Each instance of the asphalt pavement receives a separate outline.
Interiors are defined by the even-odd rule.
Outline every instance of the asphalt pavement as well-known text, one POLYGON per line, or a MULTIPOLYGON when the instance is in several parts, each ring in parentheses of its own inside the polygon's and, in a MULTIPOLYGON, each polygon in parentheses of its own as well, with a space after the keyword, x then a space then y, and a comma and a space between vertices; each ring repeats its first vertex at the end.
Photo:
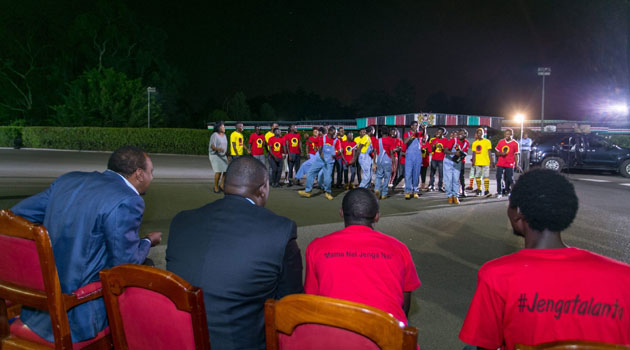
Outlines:
MULTIPOLYGON (((413 295, 409 323, 419 329, 419 344, 424 349, 461 349, 464 345, 457 337, 476 286, 476 273, 482 264, 492 259, 515 252, 522 247, 522 240, 513 235, 506 216, 507 200, 494 198, 465 198, 460 205, 449 205, 444 194, 439 192, 428 192, 419 199, 405 200, 399 189, 393 196, 380 202, 381 219, 376 226, 377 230, 391 235, 408 245, 423 285, 413 295)), ((630 220, 628 213, 630 206, 630 180, 613 174, 583 173, 566 174, 576 188, 581 203, 576 221, 563 235, 569 245, 589 250, 630 263, 630 220)), ((206 156, 151 155, 155 168, 154 181, 145 197, 146 209, 141 234, 156 230, 164 232, 163 244, 152 249, 151 256, 159 266, 164 266, 164 257, 170 221, 179 211, 198 207, 221 197, 211 191, 211 170, 206 156)), ((0 207, 8 208, 21 200, 46 188, 55 177, 72 170, 101 171, 105 169, 109 153, 91 152, 0 149, 0 207)), ((303 188, 295 186, 290 188, 272 189, 267 207, 277 213, 293 219, 298 225, 298 242, 303 252, 308 244, 315 238, 343 228, 342 220, 338 214, 344 191, 336 191, 334 200, 328 201, 321 195, 307 199, 297 196, 297 190, 303 188)), ((494 193, 495 186, 492 180, 491 189, 494 193)))

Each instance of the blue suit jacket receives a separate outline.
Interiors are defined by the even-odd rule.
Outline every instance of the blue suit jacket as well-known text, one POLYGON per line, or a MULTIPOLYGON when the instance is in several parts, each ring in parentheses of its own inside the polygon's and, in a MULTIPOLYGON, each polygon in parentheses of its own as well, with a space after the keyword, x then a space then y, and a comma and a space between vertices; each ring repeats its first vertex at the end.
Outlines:
MULTIPOLYGON (((102 173, 73 172, 63 175, 54 181, 48 189, 24 200, 11 209, 14 213, 36 223, 42 223, 48 230, 63 293, 70 293, 87 284, 99 280, 99 271, 124 263, 143 263, 148 253, 151 244, 146 240, 139 240, 138 233, 144 210, 144 201, 136 192, 132 190, 118 174, 109 170, 102 173)), ((107 318, 103 300, 100 298, 72 308, 68 314, 72 337, 74 342, 90 339, 107 326, 107 318)), ((20 319, 37 334, 50 341, 54 342, 49 313, 29 308, 23 308, 20 319)))

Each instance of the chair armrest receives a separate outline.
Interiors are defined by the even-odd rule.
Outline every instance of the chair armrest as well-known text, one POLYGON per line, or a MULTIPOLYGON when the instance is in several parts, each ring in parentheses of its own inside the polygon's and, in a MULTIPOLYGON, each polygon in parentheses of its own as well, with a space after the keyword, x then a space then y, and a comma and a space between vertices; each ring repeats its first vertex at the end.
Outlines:
POLYGON ((102 284, 99 280, 86 285, 76 290, 70 295, 64 294, 65 303, 67 310, 77 305, 102 297, 102 284))

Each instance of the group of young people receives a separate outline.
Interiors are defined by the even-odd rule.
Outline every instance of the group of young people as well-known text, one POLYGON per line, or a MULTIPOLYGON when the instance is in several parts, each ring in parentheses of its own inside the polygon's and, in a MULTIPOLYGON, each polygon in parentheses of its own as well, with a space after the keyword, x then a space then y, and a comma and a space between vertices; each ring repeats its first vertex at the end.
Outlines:
MULTIPOLYGON (((269 131, 264 134, 257 125, 247 141, 243 140, 243 123, 237 122, 235 131, 231 133, 229 145, 231 157, 243 156, 245 151, 268 166, 271 187, 299 185, 301 179, 306 177, 305 190, 297 192, 304 197, 311 197, 316 180, 327 199, 333 200, 332 188, 351 189, 357 187, 372 189, 381 201, 405 179, 403 188, 405 199, 419 198, 426 191, 439 191, 445 193, 450 204, 459 204, 462 197, 467 197, 466 191, 472 191, 477 196, 490 197, 490 168, 496 166, 497 190, 495 197, 501 197, 509 193, 513 183, 514 170, 519 165, 519 143, 512 138, 512 130, 508 129, 494 149, 483 128, 477 128, 472 144, 467 140, 468 132, 463 128, 449 132, 440 126, 430 138, 425 125, 420 128, 418 122, 414 121, 409 125, 409 130, 400 136, 397 128, 380 127, 380 138, 376 134, 376 129, 372 126, 360 129, 356 138, 353 132, 331 126, 314 127, 311 135, 301 135, 294 124, 290 125, 288 132, 282 136, 278 123, 273 123, 269 131), (465 177, 466 162, 468 155, 472 163, 470 169, 469 184, 466 188, 465 177), (303 154, 308 158, 301 162, 303 154)), ((221 190, 219 183, 220 174, 215 168, 215 192, 221 190)), ((215 133, 225 132, 221 122, 215 133)), ((213 142, 211 138, 210 150, 212 163, 213 142)))

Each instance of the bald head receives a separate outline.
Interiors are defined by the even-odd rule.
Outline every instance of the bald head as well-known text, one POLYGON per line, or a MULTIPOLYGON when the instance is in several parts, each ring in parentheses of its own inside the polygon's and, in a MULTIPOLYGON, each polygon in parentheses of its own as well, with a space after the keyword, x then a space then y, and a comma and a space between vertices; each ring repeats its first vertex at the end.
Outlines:
POLYGON ((356 225, 360 225, 372 227, 373 224, 378 221, 379 211, 379 205, 376 196, 370 191, 364 188, 356 188, 347 193, 343 199, 342 204, 342 209, 345 225, 345 226, 356 225))
POLYGON ((262 206, 266 203, 268 191, 268 172, 266 167, 258 160, 250 156, 241 156, 231 162, 227 169, 225 183, 225 193, 247 197, 255 201, 258 205, 262 206), (259 204, 257 198, 262 200, 259 204))

